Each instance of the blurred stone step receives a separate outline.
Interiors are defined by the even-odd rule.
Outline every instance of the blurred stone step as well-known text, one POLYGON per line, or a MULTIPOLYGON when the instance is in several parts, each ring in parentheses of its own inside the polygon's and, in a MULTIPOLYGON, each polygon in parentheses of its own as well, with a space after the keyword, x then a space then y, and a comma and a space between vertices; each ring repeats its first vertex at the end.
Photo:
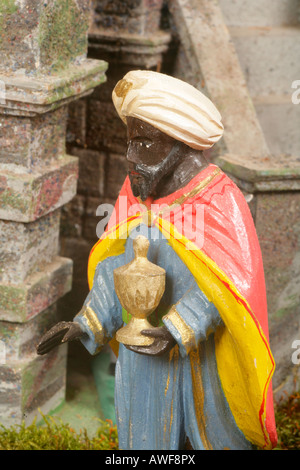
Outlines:
POLYGON ((30 275, 39 270, 43 270, 45 265, 49 263, 57 256, 59 249, 60 210, 56 210, 33 222, 26 224, 15 222, 0 220, 0 244, 1 248, 0 265, 0 283, 11 283, 16 284, 23 281, 30 275))
POLYGON ((36 415, 41 420, 40 409, 44 414, 53 410, 63 403, 65 397, 66 377, 67 344, 53 350, 45 356, 38 356, 35 354, 18 362, 8 362, 0 364, 0 416, 1 424, 5 426, 10 426, 20 424, 23 420, 27 426, 32 422, 36 415))
POLYGON ((0 361, 1 365, 16 363, 29 360, 36 356, 36 346, 39 342, 41 338, 54 324, 58 322, 57 307, 55 304, 49 307, 41 313, 28 321, 24 322, 0 321, 1 352, 0 361))
POLYGON ((234 155, 226 154, 217 158, 217 163, 233 180, 242 190, 252 194, 261 193, 271 193, 275 192, 280 193, 286 192, 290 193, 291 189, 298 191, 300 190, 300 157, 290 156, 284 154, 274 157, 274 155, 267 157, 258 156, 253 156, 251 160, 242 155, 234 155))
POLYGON ((284 95, 282 96, 273 95, 267 96, 258 96, 252 99, 262 128, 269 147, 273 155, 288 154, 300 157, 300 140, 299 136, 300 122, 300 103, 298 104, 292 102, 292 92, 296 91, 291 89, 291 96, 284 95))
POLYGON ((1 87, 0 102, 0 112, 3 108, 3 114, 19 116, 34 116, 52 111, 92 92, 95 87, 106 81, 105 72, 108 66, 107 62, 90 59, 85 59, 78 63, 73 63, 63 69, 58 73, 52 75, 48 74, 40 74, 34 78, 23 71, 16 71, 7 73, 1 72, 2 63, 0 61, 0 83, 1 87))
POLYGON ((96 1, 96 6, 94 16, 94 23, 99 28, 107 29, 111 28, 115 31, 124 31, 141 35, 147 33, 157 31, 159 28, 163 0, 152 0, 151 2, 143 0, 135 0, 133 9, 130 5, 129 8, 125 1, 103 1, 96 1))
POLYGON ((206 0, 172 0, 169 4, 170 11, 184 50, 186 66, 178 68, 178 61, 174 69, 175 76, 184 80, 192 75, 203 78, 203 83, 199 83, 200 88, 211 98, 221 113, 226 131, 221 145, 226 146, 226 151, 232 153, 240 153, 250 157, 255 154, 268 155, 269 151, 255 112, 246 81, 228 30, 225 25, 223 16, 218 2, 206 0))
POLYGON ((62 206, 68 202, 74 197, 76 193, 78 170, 78 165, 77 158, 67 155, 62 155, 52 166, 35 173, 16 172, 12 169, 0 164, 0 218, 6 220, 20 222, 30 222, 35 220, 62 206))
POLYGON ((60 257, 56 257, 52 262, 45 266, 43 270, 38 271, 27 278, 21 284, 4 283, 0 283, 0 321, 15 322, 21 323, 25 322, 32 318, 47 308, 55 302, 61 297, 71 290, 72 280, 72 260, 60 257))
POLYGON ((300 6, 298 0, 219 0, 220 5, 226 22, 228 26, 269 26, 292 25, 297 24, 299 21, 300 6))
POLYGON ((244 73, 249 91, 252 97, 271 94, 282 95, 284 94, 288 95, 292 94, 291 88, 293 81, 300 77, 299 44, 300 44, 300 28, 294 27, 229 27, 231 37, 236 49, 242 69, 244 73))
POLYGON ((5 115, 0 115, 0 163, 8 165, 17 165, 19 170, 21 168, 28 171, 31 169, 44 167, 50 165, 62 155, 65 153, 65 131, 67 115, 67 107, 63 106, 53 112, 33 117, 25 117, 5 115))
POLYGON ((104 28, 91 28, 89 32, 89 53, 91 57, 98 58, 102 58, 110 64, 118 64, 118 66, 126 64, 131 67, 152 68, 162 61, 162 54, 167 51, 171 38, 171 34, 165 31, 157 30, 159 31, 144 32, 144 34, 130 33, 122 31, 117 32, 104 28))

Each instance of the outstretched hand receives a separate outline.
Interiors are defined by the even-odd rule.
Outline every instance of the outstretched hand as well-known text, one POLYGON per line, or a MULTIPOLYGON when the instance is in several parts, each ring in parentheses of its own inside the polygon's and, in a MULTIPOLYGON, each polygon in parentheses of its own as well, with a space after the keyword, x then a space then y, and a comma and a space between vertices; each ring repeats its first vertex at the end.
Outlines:
POLYGON ((140 354, 146 355, 157 356, 161 356, 169 351, 175 346, 176 342, 172 335, 169 332, 165 326, 154 328, 152 329, 142 330, 141 333, 146 336, 154 338, 154 342, 149 346, 135 346, 125 345, 127 349, 140 354))
POLYGON ((52 349, 64 343, 80 338, 84 334, 79 324, 75 322, 60 322, 50 329, 41 339, 39 343, 36 348, 37 354, 42 355, 48 353, 52 349))

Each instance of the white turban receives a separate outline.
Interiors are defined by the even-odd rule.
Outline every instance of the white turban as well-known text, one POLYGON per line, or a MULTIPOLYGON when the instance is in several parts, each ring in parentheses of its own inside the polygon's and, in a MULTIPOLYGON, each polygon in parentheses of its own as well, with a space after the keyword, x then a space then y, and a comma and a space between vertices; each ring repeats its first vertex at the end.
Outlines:
POLYGON ((118 82, 113 91, 112 96, 113 102, 120 117, 126 124, 126 117, 132 117, 140 119, 176 139, 195 149, 204 150, 213 146, 222 136, 224 128, 221 122, 221 115, 211 101, 201 92, 189 84, 173 77, 156 72, 138 70, 140 71, 131 71, 125 75, 123 79, 118 82))

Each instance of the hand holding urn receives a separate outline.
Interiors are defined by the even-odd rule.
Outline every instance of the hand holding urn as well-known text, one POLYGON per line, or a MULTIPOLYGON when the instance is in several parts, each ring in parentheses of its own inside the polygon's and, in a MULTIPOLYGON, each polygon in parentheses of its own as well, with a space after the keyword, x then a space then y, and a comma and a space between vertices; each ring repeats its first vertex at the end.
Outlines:
POLYGON ((116 336, 116 340, 126 345, 139 346, 148 346, 152 344, 154 339, 141 334, 141 330, 148 330, 154 327, 148 322, 147 318, 158 306, 165 289, 165 278, 166 274, 164 269, 150 262, 147 258, 149 243, 148 239, 143 236, 138 236, 133 242, 134 253, 135 257, 129 264, 120 267, 114 270, 114 282, 116 292, 122 306, 132 317, 129 323, 118 331, 116 336))

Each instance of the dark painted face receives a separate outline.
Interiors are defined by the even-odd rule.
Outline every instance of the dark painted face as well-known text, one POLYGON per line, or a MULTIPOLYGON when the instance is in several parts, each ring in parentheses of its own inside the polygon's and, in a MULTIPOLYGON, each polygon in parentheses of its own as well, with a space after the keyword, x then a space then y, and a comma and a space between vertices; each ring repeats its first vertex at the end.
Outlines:
POLYGON ((181 144, 176 140, 145 122, 135 118, 129 117, 127 121, 128 149, 126 157, 128 161, 128 173, 133 193, 135 197, 140 196, 143 201, 149 196, 154 196, 156 187, 164 177, 174 168, 180 157, 179 148, 181 144))

